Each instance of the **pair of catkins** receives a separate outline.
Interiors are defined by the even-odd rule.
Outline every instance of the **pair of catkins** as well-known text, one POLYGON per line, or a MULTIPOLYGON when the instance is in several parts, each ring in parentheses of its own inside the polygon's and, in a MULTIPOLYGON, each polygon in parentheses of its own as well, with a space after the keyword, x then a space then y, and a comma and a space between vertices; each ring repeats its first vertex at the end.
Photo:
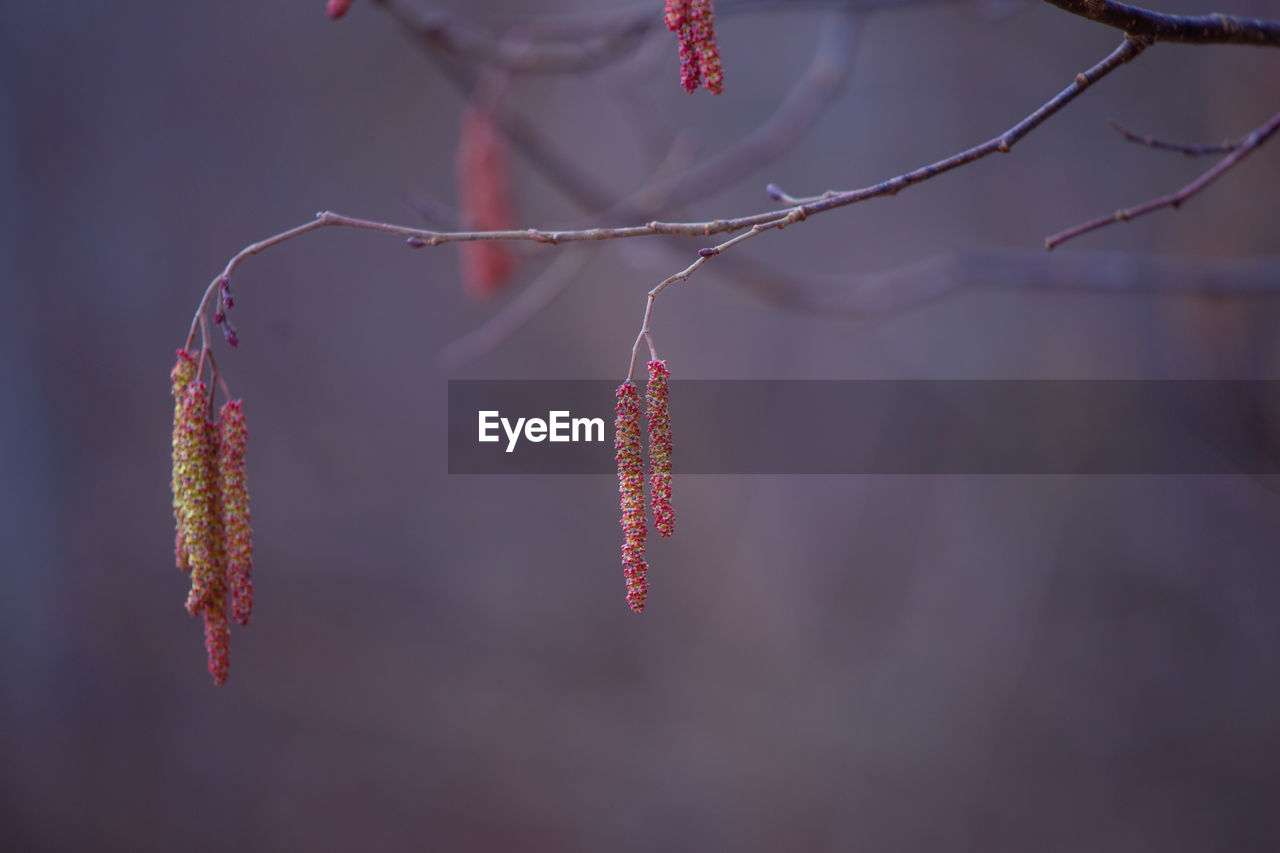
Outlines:
MULTIPOLYGON (((615 449, 622 515, 620 521, 624 534, 622 553, 628 604, 635 613, 643 612, 648 593, 647 566, 643 555, 647 529, 643 488, 645 479, 640 437, 640 400, 637 386, 628 379, 616 391, 615 449)), ((649 435, 650 503, 655 527, 662 536, 670 537, 674 530, 674 514, 671 501, 671 461, 672 443, 668 401, 668 381, 670 373, 664 360, 648 361, 649 379, 646 396, 646 411, 649 435)))

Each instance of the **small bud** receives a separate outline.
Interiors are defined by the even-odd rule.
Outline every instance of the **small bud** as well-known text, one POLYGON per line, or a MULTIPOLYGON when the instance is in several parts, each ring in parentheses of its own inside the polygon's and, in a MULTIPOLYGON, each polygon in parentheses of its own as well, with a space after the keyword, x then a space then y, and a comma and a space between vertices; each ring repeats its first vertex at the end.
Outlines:
POLYGON ((224 316, 218 322, 227 343, 234 348, 238 348, 238 335, 231 321, 224 316))
POLYGON ((414 249, 425 247, 427 244, 423 238, 417 237, 408 237, 406 240, 406 245, 414 249))
POLYGON ((245 452, 247 437, 247 429, 241 399, 224 403, 220 411, 219 427, 218 470, 221 517, 224 536, 231 616, 241 625, 248 624, 253 605, 252 560, 253 551, 249 504, 245 473, 245 452))
POLYGON ((784 196, 783 190, 775 184, 769 182, 765 189, 767 196, 774 201, 782 201, 784 196))
POLYGON ((663 361, 648 361, 649 379, 646 396, 649 439, 649 451, 651 508, 655 527, 663 537, 670 537, 674 531, 674 513, 671 500, 672 490, 672 437, 668 405, 669 392, 668 383, 670 373, 663 361))
POLYGON ((635 613, 641 613, 645 605, 648 587, 646 576, 647 566, 644 560, 644 546, 646 535, 643 490, 644 477, 639 430, 640 403, 637 387, 628 380, 621 384, 616 391, 615 449, 620 493, 621 520, 624 536, 621 554, 627 590, 627 603, 635 613))

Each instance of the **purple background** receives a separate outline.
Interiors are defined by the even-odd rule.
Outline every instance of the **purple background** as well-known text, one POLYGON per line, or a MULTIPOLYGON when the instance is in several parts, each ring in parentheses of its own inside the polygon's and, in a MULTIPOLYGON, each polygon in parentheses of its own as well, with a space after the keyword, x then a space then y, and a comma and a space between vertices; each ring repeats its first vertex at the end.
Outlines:
MULTIPOLYGON (((676 537, 650 543, 650 609, 639 619, 624 606, 616 484, 610 477, 450 477, 445 474, 446 378, 619 379, 639 324, 645 290, 691 261, 702 240, 634 241, 603 246, 578 283, 493 354, 445 372, 435 353, 498 310, 462 296, 453 248, 406 250, 397 238, 331 229, 247 261, 234 281, 241 346, 219 360, 248 417, 258 603, 251 627, 233 631, 231 681, 218 690, 206 675, 200 626, 182 610, 187 582, 171 563, 168 371, 201 290, 236 249, 328 210, 415 224, 400 196, 417 187, 451 203, 460 96, 391 20, 361 0, 340 23, 325 20, 321 2, 7 3, 0 23, 0 272, 5 283, 0 362, 0 847, 7 849, 1156 850, 1277 849, 1280 778, 1280 502, 1274 482, 1240 477, 675 477, 676 537)), ((658 300, 655 337, 676 378, 1275 378, 1280 372, 1275 299, 965 288, 915 309, 856 322, 784 312, 750 298, 714 263, 658 300)), ((1160 46, 1101 84, 1013 150, 902 193, 753 240, 734 254, 807 274, 871 273, 965 246, 1037 248, 1047 233, 1181 186, 1208 164, 1123 143, 1105 124, 1206 142, 1243 134, 1277 110, 1278 50, 1160 46)), ((752 177, 666 216, 706 218, 767 210, 766 181, 800 194, 869 184, 989 138, 1034 108, 1118 44, 1118 34, 1036 3, 1007 18, 970 5, 929 6, 862 19, 852 80, 811 134, 752 177)), ((692 130, 702 155, 722 149, 767 117, 809 60, 819 11, 723 17, 724 96, 680 92, 673 36, 618 70, 517 82, 511 100, 589 175, 621 194, 640 187, 653 166, 647 139, 667 126, 692 130), (654 104, 637 123, 634 95, 654 104)), ((1062 251, 1114 249, 1213 259, 1278 252, 1280 150, 1275 142, 1184 208, 1097 233, 1062 251)), ((548 227, 580 222, 583 214, 516 157, 520 223, 548 227)), ((438 8, 487 16, 602 7, 591 1, 453 3, 438 8)), ((1262 0, 1232 0, 1223 11, 1276 15, 1262 0)), ((525 282, 558 250, 544 249, 525 266, 525 282)))

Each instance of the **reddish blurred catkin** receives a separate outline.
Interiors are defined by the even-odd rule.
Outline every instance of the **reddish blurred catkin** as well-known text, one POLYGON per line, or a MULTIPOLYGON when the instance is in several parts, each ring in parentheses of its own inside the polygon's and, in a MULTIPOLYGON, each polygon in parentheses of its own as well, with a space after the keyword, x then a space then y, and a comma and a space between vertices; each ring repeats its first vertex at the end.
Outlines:
MULTIPOLYGON (((506 168, 507 154, 506 147, 489 107, 473 102, 462 115, 456 161, 458 200, 464 227, 477 230, 511 230, 514 226, 510 185, 506 168)), ((459 244, 461 273, 465 292, 475 299, 489 299, 508 283, 517 266, 517 258, 504 243, 493 241, 472 241, 459 244)))
POLYGON ((649 437, 650 499, 655 528, 665 537, 671 536, 674 531, 674 513, 671 500, 672 458, 672 438, 668 404, 669 393, 668 384, 670 373, 664 361, 648 361, 649 379, 646 396, 649 437))
POLYGON ((627 603, 635 613, 641 613, 645 605, 648 588, 644 550, 646 530, 643 489, 644 477, 639 428, 640 402, 637 387, 628 380, 620 385, 616 392, 615 449, 620 495, 621 521, 624 537, 621 554, 627 589, 627 603))
POLYGON ((664 20, 669 29, 678 34, 681 65, 681 85, 689 92, 694 92, 701 84, 714 94, 720 94, 723 90, 723 73, 720 54, 715 34, 713 0, 666 0, 664 20))
POLYGON ((326 13, 329 18, 336 19, 342 17, 347 11, 350 5, 351 0, 328 0, 326 8, 326 13))

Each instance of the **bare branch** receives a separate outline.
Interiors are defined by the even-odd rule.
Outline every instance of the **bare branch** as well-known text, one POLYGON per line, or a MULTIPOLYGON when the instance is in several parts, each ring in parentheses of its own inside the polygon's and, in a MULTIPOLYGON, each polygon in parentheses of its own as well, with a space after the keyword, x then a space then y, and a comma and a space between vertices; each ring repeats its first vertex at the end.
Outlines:
POLYGON ((1126 139, 1132 142, 1156 149, 1174 151, 1190 156, 1202 156, 1226 153, 1234 150, 1242 144, 1243 139, 1228 141, 1215 145, 1201 145, 1187 144, 1163 140, 1149 135, 1138 135, 1114 120, 1108 124, 1126 139))
MULTIPOLYGON (((899 191, 996 152, 1008 152, 1014 144, 1077 97, 1084 89, 1142 52, 1143 42, 1126 37, 1118 48, 1093 67, 1079 74, 1067 88, 1002 134, 968 150, 866 188, 825 194, 806 204, 741 217, 700 222, 670 222, 652 221, 643 225, 572 230, 434 231, 350 217, 328 211, 318 213, 316 219, 240 250, 207 288, 192 323, 188 339, 189 347, 198 327, 205 333, 205 312, 223 277, 229 280, 236 267, 246 258, 298 236, 323 227, 340 226, 404 236, 412 247, 433 246, 462 241, 519 240, 553 244, 663 235, 706 236, 751 230, 747 233, 701 251, 698 259, 684 270, 665 280, 650 292, 640 338, 648 338, 653 298, 670 284, 686 279, 708 259, 763 231, 780 228, 813 215, 878 197, 896 195, 899 191)), ((1244 146, 1231 156, 1238 157, 1248 150, 1244 146)))
POLYGON ((1130 208, 1121 209, 1110 215, 1101 217, 1085 222, 1047 238, 1045 242, 1045 249, 1052 249, 1061 243, 1115 222, 1127 221, 1165 207, 1178 208, 1182 203, 1208 186, 1236 165, 1271 136, 1280 128, 1280 112, 1242 139, 1239 145, 1215 165, 1178 191, 1130 208))
POLYGON ((1268 46, 1280 46, 1280 21, 1249 18, 1213 13, 1195 16, 1169 15, 1109 0, 1044 0, 1060 9, 1096 22, 1122 30, 1128 35, 1147 40, 1202 44, 1248 44, 1268 46))

